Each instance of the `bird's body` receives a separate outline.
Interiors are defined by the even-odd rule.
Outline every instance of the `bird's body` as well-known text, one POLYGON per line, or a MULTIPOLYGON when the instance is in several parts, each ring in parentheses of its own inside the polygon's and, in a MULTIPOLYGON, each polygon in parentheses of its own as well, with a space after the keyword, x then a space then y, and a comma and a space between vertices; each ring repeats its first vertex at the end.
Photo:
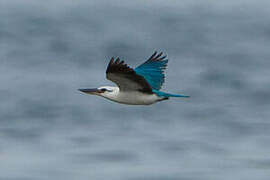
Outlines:
POLYGON ((111 93, 107 93, 97 94, 98 95, 113 101, 116 102, 123 104, 136 105, 149 105, 155 103, 155 102, 167 99, 166 97, 161 97, 156 95, 155 93, 149 94, 144 93, 139 91, 121 92, 119 88, 118 87, 104 86, 100 88, 105 88, 112 91, 111 93))
POLYGON ((160 101, 169 99, 169 97, 190 97, 182 95, 171 94, 159 91, 164 81, 164 70, 166 67, 168 61, 165 56, 161 57, 162 53, 158 54, 158 56, 156 51, 146 62, 134 69, 129 67, 122 61, 118 57, 114 62, 114 58, 112 58, 107 68, 106 73, 106 78, 116 83, 118 87, 107 86, 103 86, 99 88, 89 89, 78 89, 85 93, 97 95, 116 102, 124 104, 135 105, 149 105, 160 101))

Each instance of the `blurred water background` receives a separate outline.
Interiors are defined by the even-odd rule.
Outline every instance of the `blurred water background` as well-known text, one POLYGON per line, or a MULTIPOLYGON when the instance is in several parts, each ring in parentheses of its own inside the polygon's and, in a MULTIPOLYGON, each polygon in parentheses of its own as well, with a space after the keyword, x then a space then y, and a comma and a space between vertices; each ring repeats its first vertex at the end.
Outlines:
POLYGON ((270 70, 270 2, 245 0, 233 1, 198 1, 192 0, 170 1, 123 1, 51 0, 47 1, 25 0, 1 0, 0 5, 0 164, 0 180, 9 180, 169 180, 270 180, 270 70), (80 93, 77 89, 114 84, 105 79, 105 69, 111 56, 118 56, 134 67, 148 58, 155 50, 162 51, 168 55, 169 60, 164 91, 191 95, 191 99, 173 99, 149 106, 128 106, 114 103, 101 98, 80 93))

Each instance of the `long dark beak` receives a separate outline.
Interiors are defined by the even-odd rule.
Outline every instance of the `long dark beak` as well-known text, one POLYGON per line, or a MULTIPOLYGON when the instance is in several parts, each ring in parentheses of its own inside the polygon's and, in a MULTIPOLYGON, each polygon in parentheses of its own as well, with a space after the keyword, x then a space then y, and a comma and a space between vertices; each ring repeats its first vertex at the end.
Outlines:
POLYGON ((100 93, 100 90, 96 88, 93 88, 89 89, 78 89, 79 91, 89 94, 96 94, 100 93))

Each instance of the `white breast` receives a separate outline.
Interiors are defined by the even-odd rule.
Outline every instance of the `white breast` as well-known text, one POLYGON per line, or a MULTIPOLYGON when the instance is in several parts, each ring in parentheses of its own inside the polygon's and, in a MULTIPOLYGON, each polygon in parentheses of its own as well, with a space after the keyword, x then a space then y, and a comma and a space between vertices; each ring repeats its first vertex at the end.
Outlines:
POLYGON ((139 92, 134 91, 132 92, 120 92, 118 96, 117 101, 120 103, 128 104, 139 105, 149 105, 154 103, 161 99, 155 94, 146 94, 139 92))
POLYGON ((108 97, 108 99, 109 99, 116 102, 124 104, 137 105, 149 105, 154 103, 162 99, 155 94, 146 94, 139 92, 133 91, 131 92, 120 92, 115 95, 117 96, 112 97, 108 97))
POLYGON ((164 100, 164 98, 162 97, 160 97, 155 94, 149 94, 143 93, 139 91, 120 91, 118 87, 110 87, 110 89, 114 91, 110 92, 108 92, 100 94, 100 96, 116 102, 124 104, 137 105, 149 105, 154 103, 158 101, 164 100))

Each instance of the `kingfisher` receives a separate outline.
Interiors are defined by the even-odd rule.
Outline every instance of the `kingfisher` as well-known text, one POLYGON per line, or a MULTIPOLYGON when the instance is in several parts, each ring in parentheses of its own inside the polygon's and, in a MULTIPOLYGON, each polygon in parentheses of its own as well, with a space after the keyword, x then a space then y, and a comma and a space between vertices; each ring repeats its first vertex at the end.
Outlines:
POLYGON ((148 105, 165 100, 167 100, 171 97, 187 98, 190 96, 177 94, 172 94, 160 91, 161 88, 165 80, 164 70, 165 70, 167 66, 168 60, 165 55, 161 52, 158 54, 156 50, 150 57, 149 59, 134 69, 130 67, 122 60, 121 61, 119 57, 115 59, 112 57, 107 67, 106 74, 106 78, 111 81, 115 83, 118 87, 106 86, 102 86, 98 88, 84 89, 79 89, 81 92, 93 95, 97 95, 118 103, 132 105, 148 105))

